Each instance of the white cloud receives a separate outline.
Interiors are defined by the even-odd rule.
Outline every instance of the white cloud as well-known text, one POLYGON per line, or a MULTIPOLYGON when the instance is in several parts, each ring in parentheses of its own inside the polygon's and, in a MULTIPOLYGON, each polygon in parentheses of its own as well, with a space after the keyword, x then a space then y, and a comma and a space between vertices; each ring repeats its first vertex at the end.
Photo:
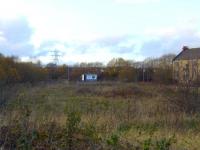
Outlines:
MULTIPOLYGON (((130 12, 128 7, 122 12, 121 7, 111 7, 102 1, 98 6, 84 2, 85 5, 68 1, 62 0, 57 2, 46 0, 0 0, 0 23, 2 19, 9 20, 10 24, 5 25, 4 30, 0 29, 0 50, 6 54, 21 56, 23 61, 31 60, 30 58, 33 54, 44 63, 48 63, 51 62, 51 58, 47 52, 56 49, 60 50, 62 53, 61 61, 65 63, 67 62, 98 61, 106 62, 115 57, 123 57, 126 59, 131 59, 140 60, 147 56, 166 53, 173 49, 178 49, 184 44, 196 46, 200 43, 199 17, 195 15, 189 14, 194 11, 190 9, 186 13, 179 13, 184 17, 178 16, 179 9, 175 7, 177 11, 172 11, 175 16, 177 12, 177 17, 172 16, 168 17, 168 13, 156 13, 156 15, 148 15, 148 11, 154 13, 154 10, 144 10, 134 11, 133 8, 130 12), (19 18, 19 16, 24 16, 25 21, 12 22, 13 19, 19 18), (50 41, 49 43, 44 46, 43 47, 44 41, 50 41), (125 34, 125 36, 115 36, 118 34, 125 34), (99 8, 106 5, 105 10, 99 8), (105 15, 112 16, 109 20, 105 15), (174 22, 170 20, 172 18, 177 19, 174 22), (155 24, 148 23, 149 20, 155 24), (153 18, 157 18, 154 23, 153 18), (162 18, 166 19, 166 24, 162 18), (126 35, 131 33, 131 37, 126 35), (145 30, 146 27, 150 27, 149 28, 145 30), (142 20, 148 20, 145 22, 142 20), (114 27, 119 25, 119 27, 114 27), (110 26, 114 28, 109 28, 110 26)), ((123 4, 127 6, 131 5, 144 4, 157 4, 163 0, 112 0, 112 3, 123 4)), ((172 12, 167 6, 163 8, 159 7, 158 11, 162 9, 172 12)))
POLYGON ((140 51, 141 54, 146 57, 156 57, 160 56, 164 54, 171 53, 179 53, 183 46, 196 47, 200 47, 200 36, 199 31, 196 25, 195 24, 191 25, 183 24, 185 25, 179 25, 171 27, 154 28, 148 29, 144 32, 145 38, 145 39, 142 44, 140 51))
POLYGON ((6 55, 15 55, 20 57, 23 56, 31 55, 34 51, 34 46, 30 43, 30 39, 32 35, 32 29, 29 25, 29 24, 25 17, 24 19, 22 16, 22 18, 18 18, 13 20, 5 20, 0 19, 0 52, 6 55))
POLYGON ((152 39, 158 37, 168 37, 175 38, 176 36, 183 35, 188 35, 188 36, 192 35, 196 35, 200 33, 199 30, 199 19, 197 18, 183 18, 185 19, 180 19, 175 22, 177 23, 170 26, 154 27, 149 27, 144 30, 143 34, 148 37, 151 37, 152 39))
POLYGON ((0 43, 5 43, 6 41, 5 36, 4 38, 3 33, 4 32, 0 31, 0 43))
POLYGON ((151 3, 155 3, 161 1, 159 0, 114 0, 118 3, 123 4, 140 4, 151 3))
POLYGON ((17 0, 0 0, 0 18, 3 19, 9 20, 15 18, 19 17, 18 16, 23 14, 23 6, 24 6, 22 1, 21 0, 15 1, 17 0))

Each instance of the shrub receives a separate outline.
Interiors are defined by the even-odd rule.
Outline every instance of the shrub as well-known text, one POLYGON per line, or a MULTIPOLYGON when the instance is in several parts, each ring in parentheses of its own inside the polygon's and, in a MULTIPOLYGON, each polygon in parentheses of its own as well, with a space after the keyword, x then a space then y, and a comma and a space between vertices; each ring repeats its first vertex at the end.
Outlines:
POLYGON ((116 134, 112 134, 107 140, 107 144, 111 146, 116 147, 118 144, 119 140, 119 136, 116 134))
POLYGON ((75 138, 75 134, 78 133, 79 129, 79 124, 81 120, 81 118, 80 113, 73 111, 72 112, 68 112, 67 119, 66 130, 66 134, 68 149, 71 150, 73 149, 73 146, 74 142, 73 142, 75 138))
POLYGON ((152 143, 152 139, 150 138, 146 140, 145 140, 143 144, 143 150, 150 150, 152 143))
POLYGON ((161 140, 156 141, 156 145, 155 150, 170 150, 171 145, 174 143, 175 143, 175 139, 174 136, 168 139, 166 138, 159 139, 161 140))

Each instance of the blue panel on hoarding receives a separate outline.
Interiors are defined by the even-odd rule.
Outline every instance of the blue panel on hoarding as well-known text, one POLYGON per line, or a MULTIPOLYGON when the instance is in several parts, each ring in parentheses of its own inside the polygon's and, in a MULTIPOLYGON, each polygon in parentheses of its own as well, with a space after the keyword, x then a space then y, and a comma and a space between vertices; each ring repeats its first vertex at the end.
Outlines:
POLYGON ((97 79, 97 75, 95 74, 86 74, 86 80, 89 81, 96 81, 97 79))

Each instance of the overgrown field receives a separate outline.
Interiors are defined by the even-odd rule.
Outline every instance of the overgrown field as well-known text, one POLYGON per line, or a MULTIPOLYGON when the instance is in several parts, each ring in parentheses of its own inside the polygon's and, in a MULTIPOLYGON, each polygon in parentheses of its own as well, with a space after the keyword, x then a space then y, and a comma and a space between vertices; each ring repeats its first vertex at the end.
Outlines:
POLYGON ((5 149, 33 149, 44 150, 48 149, 62 150, 66 149, 73 150, 162 150, 200 150, 200 121, 199 100, 194 101, 192 97, 197 96, 193 93, 185 94, 184 89, 180 89, 173 85, 161 85, 150 83, 90 83, 86 84, 76 83, 68 83, 63 81, 59 83, 33 85, 17 85, 6 90, 2 97, 6 102, 0 107, 0 148, 5 149))

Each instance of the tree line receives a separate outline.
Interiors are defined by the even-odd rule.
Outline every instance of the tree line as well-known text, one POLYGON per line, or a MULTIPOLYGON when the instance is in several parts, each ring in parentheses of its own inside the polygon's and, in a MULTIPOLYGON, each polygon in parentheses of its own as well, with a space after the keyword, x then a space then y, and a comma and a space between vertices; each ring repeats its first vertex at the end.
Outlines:
POLYGON ((138 62, 131 60, 126 60, 122 58, 114 58, 111 60, 105 65, 102 64, 98 62, 94 63, 83 63, 77 64, 69 69, 69 74, 71 80, 76 80, 81 77, 80 76, 81 74, 86 73, 94 73, 98 74, 98 77, 100 81, 115 81, 132 82, 141 81, 148 82, 167 83, 169 84, 173 82, 172 74, 173 72, 173 68, 172 61, 175 56, 174 54, 168 54, 162 56, 158 58, 148 58, 143 61, 138 62))
POLYGON ((7 57, 0 54, 0 85, 10 84, 17 83, 24 83, 26 82, 33 83, 41 81, 45 81, 63 79, 67 79, 71 81, 76 81, 80 80, 81 74, 86 73, 93 73, 98 74, 98 79, 101 81, 121 81, 126 82, 143 81, 147 81, 167 83, 172 83, 172 60, 175 55, 171 54, 165 55, 161 57, 157 58, 148 58, 143 61, 139 62, 134 61, 130 60, 126 60, 122 58, 114 58, 105 65, 99 62, 74 64, 73 66, 61 65, 57 65, 50 63, 45 66, 41 65, 39 61, 37 63, 29 62, 22 62, 16 57, 7 57))

